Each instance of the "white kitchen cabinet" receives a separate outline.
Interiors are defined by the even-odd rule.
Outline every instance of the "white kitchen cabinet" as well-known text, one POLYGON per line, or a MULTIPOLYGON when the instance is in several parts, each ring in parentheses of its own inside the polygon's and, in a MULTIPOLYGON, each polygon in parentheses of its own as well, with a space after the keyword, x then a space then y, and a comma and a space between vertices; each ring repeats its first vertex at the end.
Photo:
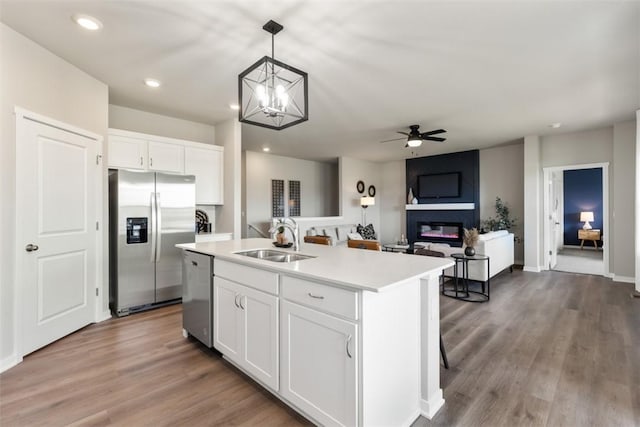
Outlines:
POLYGON ((358 400, 357 391, 358 377, 358 328, 356 324, 325 313, 284 300, 281 300, 281 333, 282 383, 281 392, 282 396, 324 425, 358 426, 358 400))
POLYGON ((223 205, 223 151, 222 147, 212 145, 208 146, 199 143, 199 146, 185 146, 185 174, 196 175, 196 204, 203 205, 223 205))
POLYGON ((185 150, 184 145, 155 141, 148 141, 148 170, 184 174, 184 160, 185 150))
POLYGON ((133 138, 125 136, 115 135, 109 135, 108 142, 108 164, 110 168, 142 169, 146 169, 147 161, 147 141, 143 139, 133 138))
POLYGON ((217 276, 214 279, 214 347, 258 380, 275 391, 279 389, 278 328, 278 298, 274 296, 217 276))

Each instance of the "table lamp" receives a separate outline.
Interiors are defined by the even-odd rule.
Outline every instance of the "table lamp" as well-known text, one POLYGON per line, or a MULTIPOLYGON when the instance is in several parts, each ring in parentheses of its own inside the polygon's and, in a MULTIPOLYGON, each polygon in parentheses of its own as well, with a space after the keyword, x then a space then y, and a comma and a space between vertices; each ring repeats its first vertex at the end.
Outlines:
POLYGON ((584 230, 588 230, 592 229, 592 227, 589 222, 594 221, 594 217, 593 212, 581 212, 580 215, 580 221, 586 223, 582 226, 584 230))
POLYGON ((368 206, 375 205, 375 198, 373 197, 364 196, 360 198, 360 203, 362 208, 363 216, 363 221, 362 226, 368 225, 366 223, 366 209, 368 206))

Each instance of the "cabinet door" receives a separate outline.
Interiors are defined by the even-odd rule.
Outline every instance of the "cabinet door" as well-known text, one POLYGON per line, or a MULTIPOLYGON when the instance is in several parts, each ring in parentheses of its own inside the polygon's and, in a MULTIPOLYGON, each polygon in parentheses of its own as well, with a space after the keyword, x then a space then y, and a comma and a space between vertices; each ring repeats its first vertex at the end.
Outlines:
POLYGON ((117 168, 136 169, 146 169, 147 146, 147 142, 144 140, 115 135, 109 135, 108 146, 108 163, 109 167, 117 168))
POLYGON ((184 174, 184 146, 182 145, 168 143, 155 141, 148 141, 148 154, 149 170, 177 173, 184 174))
POLYGON ((243 367, 251 374, 266 385, 277 391, 279 384, 278 333, 278 298, 250 288, 243 287, 240 304, 243 316, 243 341, 242 345, 243 367))
POLYGON ((210 205, 223 203, 223 182, 222 163, 223 157, 221 151, 214 147, 209 148, 205 147, 197 147, 185 146, 185 174, 196 175, 196 204, 210 205))
POLYGON ((226 356, 239 363, 241 362, 241 324, 242 320, 239 303, 240 295, 240 290, 238 285, 225 279, 214 277, 214 319, 213 323, 214 335, 214 347, 226 356))
POLYGON ((282 373, 281 394, 295 405, 324 425, 337 425, 352 426, 357 425, 357 368, 358 348, 357 325, 317 311, 286 301, 281 301, 281 345, 282 373))

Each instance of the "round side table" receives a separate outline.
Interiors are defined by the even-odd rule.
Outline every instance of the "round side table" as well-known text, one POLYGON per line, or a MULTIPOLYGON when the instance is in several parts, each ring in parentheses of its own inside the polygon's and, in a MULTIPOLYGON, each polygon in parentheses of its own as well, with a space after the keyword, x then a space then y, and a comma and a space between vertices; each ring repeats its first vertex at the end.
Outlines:
POLYGON ((463 253, 455 253, 450 256, 454 259, 454 271, 453 286, 442 291, 443 295, 465 301, 472 302, 487 302, 490 298, 490 258, 482 254, 476 254, 473 256, 468 256, 463 253), (470 285, 473 281, 469 279, 469 262, 476 262, 487 262, 487 282, 481 282, 481 290, 471 290, 470 285))

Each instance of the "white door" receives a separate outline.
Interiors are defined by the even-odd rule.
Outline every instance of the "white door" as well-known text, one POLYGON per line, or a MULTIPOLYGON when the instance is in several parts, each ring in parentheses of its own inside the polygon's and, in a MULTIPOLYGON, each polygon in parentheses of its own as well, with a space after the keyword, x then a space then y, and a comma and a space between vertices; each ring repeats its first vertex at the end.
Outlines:
POLYGON ((286 301, 281 301, 281 344, 282 372, 281 392, 283 396, 323 425, 354 426, 358 424, 357 417, 357 345, 358 341, 357 325, 317 311, 286 301))
POLYGON ((17 121, 16 178, 17 182, 16 229, 17 255, 17 285, 19 289, 21 325, 21 355, 30 353, 94 321, 96 278, 96 202, 96 176, 101 168, 96 164, 97 140, 28 119, 19 115, 17 121))
POLYGON ((550 214, 548 219, 550 234, 549 269, 555 268, 557 261, 558 250, 562 247, 563 238, 562 225, 563 221, 561 221, 563 213, 562 203, 563 199, 562 194, 562 171, 552 171, 549 183, 549 210, 550 214))
POLYGON ((278 333, 278 297, 246 287, 242 287, 242 295, 239 302, 243 317, 242 349, 243 365, 247 371, 266 385, 277 391, 279 386, 278 333))

